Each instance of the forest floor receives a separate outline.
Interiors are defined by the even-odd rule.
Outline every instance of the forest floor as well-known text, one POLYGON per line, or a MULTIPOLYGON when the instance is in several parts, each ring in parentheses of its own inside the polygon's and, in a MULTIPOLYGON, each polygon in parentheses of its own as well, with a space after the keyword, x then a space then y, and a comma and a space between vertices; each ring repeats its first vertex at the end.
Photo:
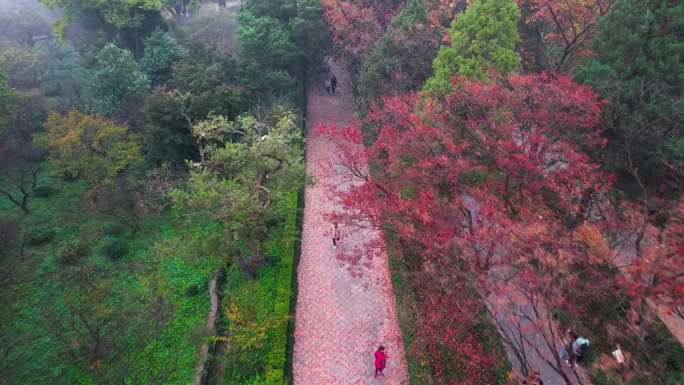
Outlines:
POLYGON ((316 385, 409 384, 404 348, 396 311, 395 298, 390 278, 387 255, 376 256, 365 263, 361 271, 350 272, 342 256, 358 254, 363 243, 381 236, 378 232, 341 227, 341 243, 334 249, 331 235, 332 225, 326 214, 337 210, 330 186, 345 188, 334 173, 325 173, 323 163, 335 158, 335 145, 329 140, 316 135, 315 128, 322 124, 335 124, 341 126, 356 119, 350 78, 343 68, 331 63, 331 70, 339 80, 336 95, 328 95, 320 85, 311 92, 308 102, 307 171, 314 183, 306 187, 301 252, 298 271, 298 293, 296 309, 293 368, 295 385, 316 385), (384 377, 374 379, 373 353, 382 343, 386 348, 388 362, 384 377))

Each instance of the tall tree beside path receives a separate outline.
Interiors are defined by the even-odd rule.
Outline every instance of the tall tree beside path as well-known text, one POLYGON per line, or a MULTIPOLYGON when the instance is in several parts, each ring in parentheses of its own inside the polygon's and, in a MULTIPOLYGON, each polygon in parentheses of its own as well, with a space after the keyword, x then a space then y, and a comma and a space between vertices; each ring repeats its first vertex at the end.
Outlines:
POLYGON ((449 45, 441 47, 433 64, 434 74, 426 83, 425 88, 429 90, 447 90, 451 84, 451 78, 455 75, 474 77, 481 80, 485 78, 488 70, 492 69, 500 72, 505 75, 515 70, 518 66, 519 59, 515 50, 518 39, 518 22, 520 18, 520 11, 513 0, 477 0, 454 20, 449 30, 449 45))

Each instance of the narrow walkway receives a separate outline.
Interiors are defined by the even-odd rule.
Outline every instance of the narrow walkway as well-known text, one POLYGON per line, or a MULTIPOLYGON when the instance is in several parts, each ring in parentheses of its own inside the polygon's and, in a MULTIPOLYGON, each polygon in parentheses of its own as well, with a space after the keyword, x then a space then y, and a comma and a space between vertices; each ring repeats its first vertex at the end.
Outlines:
POLYGON ((391 283, 386 255, 373 258, 361 276, 352 275, 337 258, 338 253, 354 253, 357 246, 381 234, 369 231, 342 232, 341 245, 333 249, 330 233, 332 224, 324 216, 336 208, 327 186, 336 185, 340 182, 322 172, 321 163, 335 154, 333 142, 313 135, 318 124, 333 124, 342 125, 355 119, 350 80, 343 68, 332 64, 332 69, 339 81, 337 95, 329 95, 319 87, 311 93, 308 105, 307 172, 314 180, 314 185, 306 187, 302 239, 302 250, 298 271, 298 293, 296 312, 293 370, 295 385, 323 385, 408 384, 405 356, 396 310, 395 299, 391 283), (373 353, 381 343, 387 348, 388 360, 385 377, 373 379, 373 353))

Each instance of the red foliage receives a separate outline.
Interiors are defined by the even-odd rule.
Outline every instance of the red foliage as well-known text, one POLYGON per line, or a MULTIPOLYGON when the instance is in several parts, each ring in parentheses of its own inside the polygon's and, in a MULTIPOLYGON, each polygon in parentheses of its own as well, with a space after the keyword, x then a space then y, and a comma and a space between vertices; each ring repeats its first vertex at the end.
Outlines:
POLYGON ((354 56, 359 56, 369 51, 387 27, 395 13, 401 8, 403 1, 389 0, 372 1, 356 0, 322 0, 325 11, 325 15, 333 35, 333 41, 344 51, 354 56))
POLYGON ((467 295, 467 289, 462 281, 442 285, 433 275, 420 280, 417 290, 420 294, 418 303, 421 320, 420 334, 425 343, 429 356, 440 358, 432 361, 433 376, 441 383, 451 385, 476 385, 497 383, 497 379, 493 377, 491 368, 502 365, 503 359, 499 356, 505 352, 487 352, 482 339, 492 338, 491 333, 496 333, 495 329, 482 327, 482 317, 477 317, 483 309, 482 303, 475 295, 467 295))
POLYGON ((356 126, 343 128, 323 127, 320 132, 331 136, 340 143, 339 153, 350 177, 366 182, 340 193, 342 204, 378 227, 381 223, 416 245, 423 255, 430 258, 457 253, 475 270, 491 268, 494 264, 526 260, 534 255, 553 251, 537 247, 549 239, 559 239, 555 233, 565 231, 563 224, 567 218, 579 218, 583 213, 587 195, 603 190, 609 180, 584 152, 582 148, 596 148, 605 144, 597 129, 602 104, 589 88, 574 83, 567 77, 533 76, 513 76, 504 81, 487 83, 458 79, 453 93, 440 100, 421 100, 417 114, 418 101, 415 95, 386 98, 382 108, 371 111, 368 121, 379 133, 373 144, 365 148, 361 144, 360 128, 356 126), (370 159, 378 171, 371 176, 363 167, 370 159))
MULTIPOLYGON (((578 279, 568 272, 577 264, 605 262, 609 250, 596 224, 591 219, 593 197, 604 192, 611 181, 584 152, 605 146, 599 130, 602 103, 591 89, 573 82, 566 76, 510 76, 485 83, 455 77, 453 91, 441 98, 433 99, 411 95, 384 98, 382 107, 373 109, 366 122, 378 135, 370 145, 363 147, 360 124, 342 128, 327 126, 319 127, 319 133, 339 143, 337 154, 350 183, 335 193, 349 214, 347 222, 365 226, 382 227, 398 239, 405 255, 422 256, 422 269, 434 280, 462 284, 480 304, 494 291, 503 289, 502 281, 514 281, 525 291, 507 293, 518 295, 524 303, 539 296, 555 301, 550 308, 564 305, 558 279, 578 279), (374 173, 369 173, 367 164, 371 164, 374 173)), ((465 289, 452 288, 446 292, 442 284, 441 291, 427 290, 422 302, 427 340, 435 346, 449 345, 456 354, 473 354, 478 358, 467 371, 477 372, 477 364, 487 365, 488 359, 474 342, 459 346, 451 340, 463 330, 447 322, 450 318, 456 324, 472 322, 473 306, 462 305, 465 289)), ((547 318, 530 319, 532 329, 538 322, 549 343, 555 343, 558 330, 545 330, 547 318)), ((487 383, 474 375, 474 383, 487 383)))
POLYGON ((613 232, 623 239, 615 253, 616 263, 625 274, 619 282, 637 305, 647 300, 655 300, 657 304, 666 306, 670 311, 684 318, 684 204, 680 203, 675 207, 668 207, 665 203, 659 212, 669 212, 669 218, 653 218, 645 214, 643 208, 637 205, 624 205, 623 209, 616 218, 613 232))
POLYGON ((572 64, 574 58, 591 55, 588 45, 598 30, 598 18, 608 13, 614 0, 518 0, 519 6, 530 6, 534 10, 528 18, 527 22, 544 21, 547 27, 544 36, 545 41, 557 47, 559 52, 557 58, 552 58, 556 71, 567 70, 568 64, 572 64))

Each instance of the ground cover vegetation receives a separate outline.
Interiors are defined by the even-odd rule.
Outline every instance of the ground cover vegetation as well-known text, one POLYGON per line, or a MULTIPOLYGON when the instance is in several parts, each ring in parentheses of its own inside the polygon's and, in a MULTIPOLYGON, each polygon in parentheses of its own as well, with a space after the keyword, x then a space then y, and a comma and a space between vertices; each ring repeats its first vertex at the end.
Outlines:
MULTIPOLYGON (((339 58, 347 63, 355 82, 358 104, 365 117, 357 124, 347 128, 320 127, 318 132, 339 142, 338 155, 350 180, 361 182, 356 188, 338 192, 339 203, 349 209, 348 225, 381 227, 386 235, 411 376, 414 383, 515 383, 539 370, 554 372, 563 383, 628 384, 675 384, 682 381, 682 345, 668 329, 682 320, 684 277, 682 210, 681 118, 682 5, 672 1, 509 1, 483 0, 456 2, 409 1, 396 3, 339 0, 324 3, 339 58), (593 341, 584 366, 569 370, 560 354, 569 327, 593 341), (476 325, 481 320, 499 332, 495 340, 506 346, 515 374, 496 377, 506 368, 491 364, 498 357, 476 325), (629 356, 626 365, 617 364, 611 353, 619 345, 629 356), (481 366, 485 371, 469 371, 468 365, 481 366), (457 358, 467 347, 468 361, 457 358)), ((367 244, 368 249, 384 246, 376 242, 367 244)))
POLYGON ((287 347, 297 233, 298 197, 304 183, 301 113, 308 77, 315 72, 325 55, 329 38, 321 7, 314 1, 244 1, 238 9, 222 1, 48 1, 0 2, 0 257, 1 271, 0 384, 170 384, 207 383, 280 384, 288 382, 287 347), (216 328, 206 328, 212 282, 218 282, 219 309, 216 328), (201 361, 204 346, 209 346, 209 359, 201 361))

